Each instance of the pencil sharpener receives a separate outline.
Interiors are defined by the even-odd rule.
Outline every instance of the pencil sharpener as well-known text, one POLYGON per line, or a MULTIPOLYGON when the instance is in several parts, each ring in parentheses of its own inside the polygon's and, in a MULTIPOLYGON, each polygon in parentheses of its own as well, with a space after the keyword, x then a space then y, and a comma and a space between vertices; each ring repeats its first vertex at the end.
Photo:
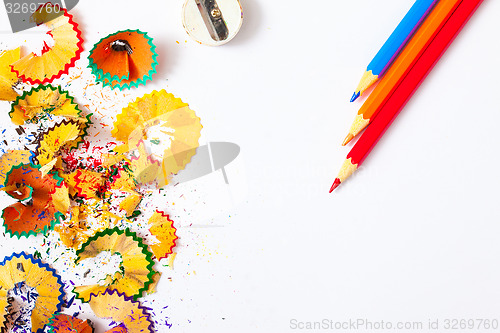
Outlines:
POLYGON ((199 43, 204 45, 215 46, 222 45, 230 41, 238 33, 243 21, 243 12, 239 0, 186 0, 183 7, 183 25, 189 36, 199 43))

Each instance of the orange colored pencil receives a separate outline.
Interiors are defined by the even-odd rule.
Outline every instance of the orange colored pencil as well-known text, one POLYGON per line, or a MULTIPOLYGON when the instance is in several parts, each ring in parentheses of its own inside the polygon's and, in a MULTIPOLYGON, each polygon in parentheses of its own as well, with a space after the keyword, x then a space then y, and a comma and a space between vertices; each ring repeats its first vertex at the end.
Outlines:
POLYGON ((434 9, 396 60, 379 84, 359 110, 346 138, 343 143, 344 146, 360 133, 375 117, 383 106, 394 92, 413 66, 419 59, 459 5, 464 0, 441 0, 434 9))

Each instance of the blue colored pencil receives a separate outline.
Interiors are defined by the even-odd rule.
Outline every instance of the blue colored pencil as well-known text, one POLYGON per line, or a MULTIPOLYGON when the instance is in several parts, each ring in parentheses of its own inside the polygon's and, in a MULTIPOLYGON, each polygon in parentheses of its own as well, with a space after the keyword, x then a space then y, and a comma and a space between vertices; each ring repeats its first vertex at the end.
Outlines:
POLYGON ((396 28, 370 63, 350 101, 355 101, 360 95, 375 83, 378 79, 382 77, 419 27, 439 0, 417 0, 396 28))

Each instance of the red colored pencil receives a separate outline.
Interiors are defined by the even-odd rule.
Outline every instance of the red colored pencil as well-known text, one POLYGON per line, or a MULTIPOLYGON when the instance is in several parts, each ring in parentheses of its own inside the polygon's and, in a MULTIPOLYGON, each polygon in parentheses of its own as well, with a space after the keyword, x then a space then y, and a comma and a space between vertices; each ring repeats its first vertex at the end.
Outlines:
POLYGON ((331 192, 349 177, 361 164, 395 118, 414 93, 425 78, 472 15, 483 0, 463 0, 452 16, 417 62, 408 73, 381 110, 378 115, 368 127, 349 153, 346 158, 339 174, 329 191, 331 192))

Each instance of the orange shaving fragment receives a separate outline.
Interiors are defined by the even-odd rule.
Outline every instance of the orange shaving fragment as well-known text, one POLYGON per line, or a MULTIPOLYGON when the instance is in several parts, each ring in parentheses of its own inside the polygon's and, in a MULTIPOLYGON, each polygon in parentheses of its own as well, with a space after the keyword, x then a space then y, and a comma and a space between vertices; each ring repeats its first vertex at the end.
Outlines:
POLYGON ((89 59, 89 66, 96 77, 97 81, 103 82, 105 86, 110 85, 114 88, 118 86, 120 90, 125 88, 136 87, 140 84, 145 84, 147 80, 151 80, 152 73, 156 73, 157 60, 156 62, 157 55, 151 38, 144 32, 137 30, 125 30, 109 35, 98 42, 90 52, 89 59))
POLYGON ((40 165, 26 164, 14 167, 6 176, 5 189, 6 193, 20 201, 5 208, 2 215, 7 232, 18 237, 23 236, 27 236, 41 232, 45 233, 50 228, 56 224, 66 211, 69 202, 67 189, 62 179, 52 172, 44 176, 40 171, 40 165))
POLYGON ((94 330, 89 320, 82 320, 72 316, 65 314, 56 314, 51 320, 49 325, 51 326, 50 333, 93 333, 94 330))

